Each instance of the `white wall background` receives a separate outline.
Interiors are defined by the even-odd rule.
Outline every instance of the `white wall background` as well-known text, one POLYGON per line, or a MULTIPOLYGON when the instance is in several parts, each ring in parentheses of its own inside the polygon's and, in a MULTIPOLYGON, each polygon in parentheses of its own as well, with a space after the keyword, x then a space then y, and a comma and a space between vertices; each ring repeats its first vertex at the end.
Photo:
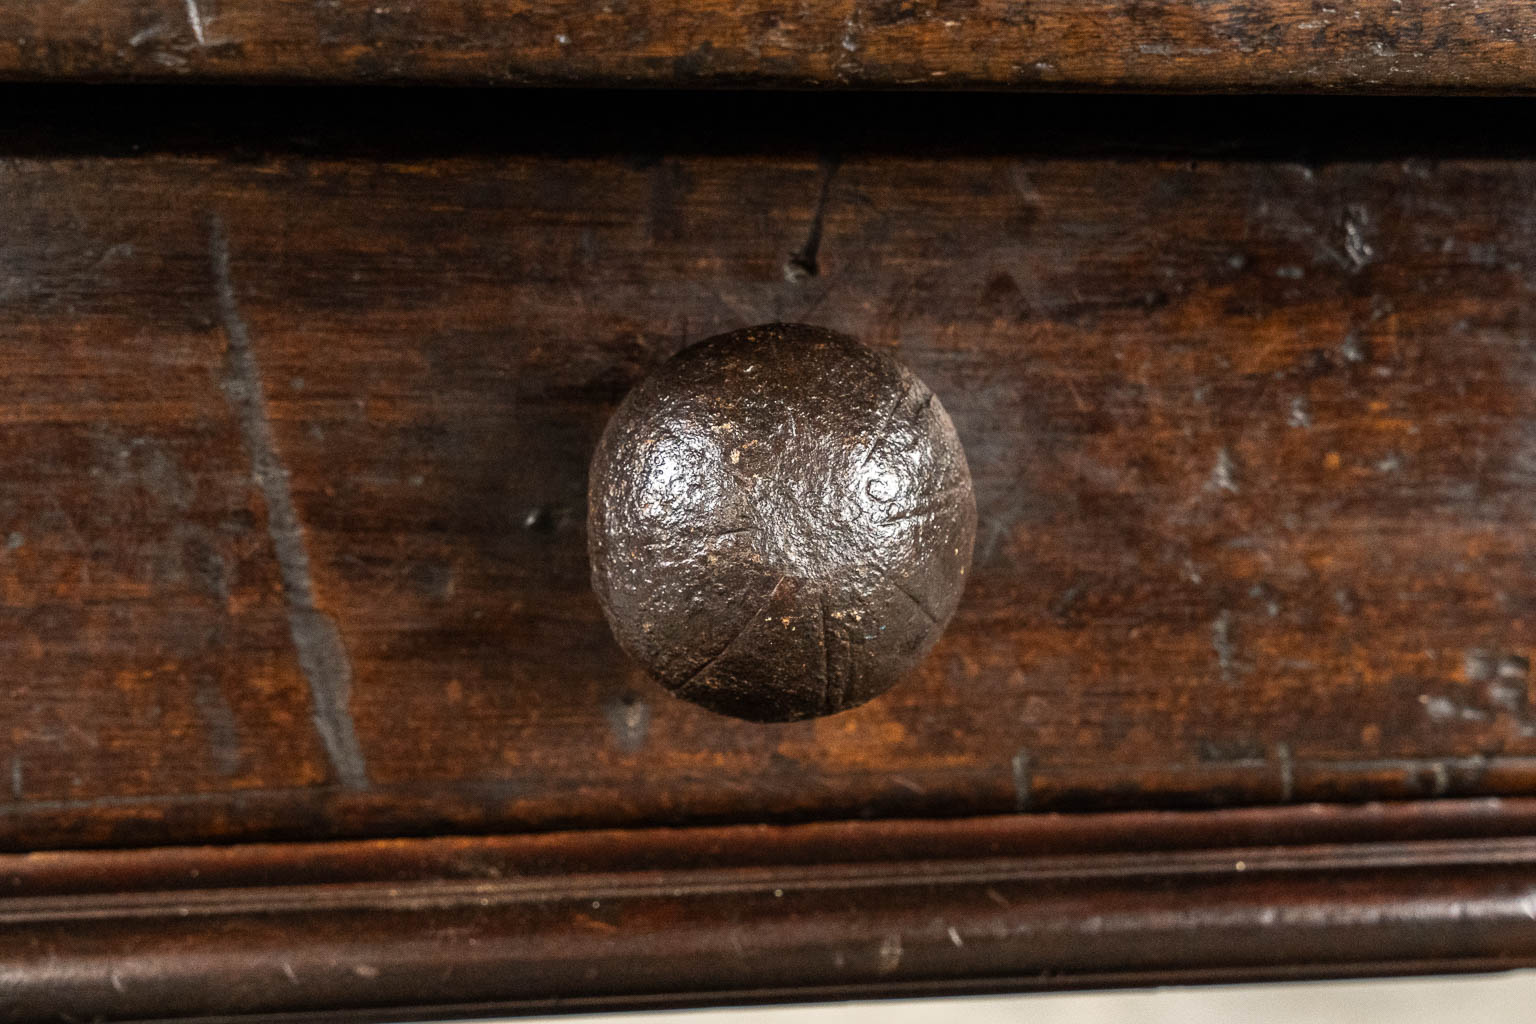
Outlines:
POLYGON ((550 1024, 846 1024, 927 1024, 950 1021, 973 1024, 1302 1024, 1536 1024, 1536 972, 1526 971, 1489 976, 1185 988, 1103 993, 1079 993, 833 1004, 809 1006, 680 1011, 535 1018, 550 1024))

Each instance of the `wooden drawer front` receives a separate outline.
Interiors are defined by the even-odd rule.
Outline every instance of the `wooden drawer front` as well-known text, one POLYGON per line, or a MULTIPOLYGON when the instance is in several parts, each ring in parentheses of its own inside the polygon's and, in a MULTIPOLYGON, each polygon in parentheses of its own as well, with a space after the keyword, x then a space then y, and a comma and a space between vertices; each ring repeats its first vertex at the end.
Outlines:
POLYGON ((0 838, 9 848, 592 826, 1526 794, 1536 789, 1536 718, 1527 701, 1531 626, 1535 162, 1517 154, 1383 151, 1307 162, 1240 150, 1212 158, 1066 145, 1055 155, 985 136, 948 148, 897 122, 829 157, 783 134, 702 149, 675 126, 650 150, 571 97, 579 131, 488 150, 409 142, 348 154, 345 130, 295 143, 275 134, 236 152, 152 138, 144 151, 53 154, 34 141, 0 167, 4 328, 0 346, 0 665, 8 789, 0 838), (833 719, 767 728, 728 721, 665 697, 612 644, 588 586, 582 519, 587 458, 606 416, 633 381, 691 339, 777 318, 821 323, 897 351, 944 399, 969 450, 981 518, 975 570, 956 621, 920 674, 881 701, 833 719), (819 277, 784 273, 820 224, 819 277))

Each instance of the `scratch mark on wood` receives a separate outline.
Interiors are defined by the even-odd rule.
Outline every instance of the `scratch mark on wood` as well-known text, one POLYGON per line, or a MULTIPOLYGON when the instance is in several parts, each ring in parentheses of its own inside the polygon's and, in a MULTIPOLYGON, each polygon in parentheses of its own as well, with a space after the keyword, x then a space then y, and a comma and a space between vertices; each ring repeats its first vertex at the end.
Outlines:
POLYGON ((366 763, 348 706, 353 671, 336 624, 317 608, 303 531, 266 408, 265 394, 248 326, 239 311, 231 278, 228 240, 222 220, 215 215, 210 222, 210 253, 220 316, 227 340, 224 391, 236 415, 255 479, 267 507, 267 524, 280 574, 291 635, 299 665, 310 687, 314 723, 338 782, 353 789, 369 786, 366 763))
POLYGON ((14 755, 11 759, 11 790, 13 798, 17 800, 23 800, 23 765, 19 755, 14 755))
POLYGON ((1011 768, 1014 787, 1014 803, 1016 811, 1023 812, 1028 810, 1031 802, 1031 783, 1032 767, 1030 755, 1027 750, 1020 748, 1011 758, 1011 768))
POLYGON ((1293 757, 1288 744, 1282 743, 1276 745, 1275 752, 1278 767, 1280 783, 1280 800, 1284 803, 1290 802, 1294 799, 1295 781, 1295 769, 1293 757))
POLYGON ((82 743, 88 748, 94 750, 100 749, 101 743, 99 736, 86 731, 74 722, 66 723, 65 728, 67 732, 82 743))
POLYGON ((129 47, 137 48, 148 42, 158 38, 164 33, 164 27, 158 23, 141 30, 129 38, 129 47))
POLYGON ((843 23, 843 32, 839 44, 845 55, 839 57, 839 70, 842 71, 845 62, 850 70, 857 71, 857 63, 852 56, 859 50, 859 37, 863 30, 860 3, 856 0, 851 7, 849 14, 843 23))
POLYGON ((1237 661, 1237 644, 1235 634, 1235 621, 1233 613, 1229 610, 1223 609, 1212 623, 1212 648, 1216 657, 1221 681, 1230 685, 1236 681, 1237 661))
POLYGON ((188 19, 192 32, 199 47, 207 45, 203 19, 196 0, 184 0, 188 19))
POLYGON ((1313 422, 1309 400, 1304 396, 1296 396, 1291 401, 1287 422, 1292 428, 1301 429, 1307 429, 1311 427, 1313 422))
POLYGON ((1240 489, 1237 480, 1236 463, 1229 449, 1223 447, 1218 453, 1216 461, 1209 478, 1208 487, 1213 490, 1218 490, 1233 494, 1238 494, 1240 489))

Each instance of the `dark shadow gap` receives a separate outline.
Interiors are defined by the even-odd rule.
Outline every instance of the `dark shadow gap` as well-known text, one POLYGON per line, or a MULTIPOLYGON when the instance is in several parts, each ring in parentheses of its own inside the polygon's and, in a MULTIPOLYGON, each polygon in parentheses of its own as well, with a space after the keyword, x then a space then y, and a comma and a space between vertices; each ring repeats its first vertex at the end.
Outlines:
POLYGON ((643 164, 664 154, 780 154, 1001 155, 1206 160, 1284 160, 1315 164, 1352 160, 1530 157, 1536 150, 1536 135, 1519 126, 1536 123, 1536 99, 1285 96, 1128 96, 1089 94, 655 91, 185 85, 0 85, 0 156, 19 157, 184 154, 255 160, 282 155, 375 159, 538 154, 573 156, 623 155, 643 164))

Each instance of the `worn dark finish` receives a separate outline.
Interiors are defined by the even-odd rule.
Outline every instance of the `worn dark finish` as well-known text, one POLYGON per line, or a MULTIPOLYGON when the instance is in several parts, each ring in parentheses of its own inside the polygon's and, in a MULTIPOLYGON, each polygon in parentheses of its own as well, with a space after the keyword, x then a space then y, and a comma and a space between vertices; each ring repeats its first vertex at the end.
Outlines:
POLYGON ((711 710, 756 722, 791 721, 849 710, 887 691, 930 651, 959 602, 975 538, 976 508, 963 449, 941 401, 902 364, 836 332, 804 325, 774 324, 747 328, 698 343, 677 354, 629 393, 606 428, 593 459, 588 490, 588 544, 594 587, 618 642, 674 694, 711 710))
MULTIPOLYGON (((1521 103, 923 97, 318 90, 3 89, 0 171, 0 791, 0 863, 0 1014, 18 1019, 273 1014, 374 1019, 533 1009, 1536 966, 1536 719, 1531 692, 1536 446, 1536 154, 1521 103), (623 394, 695 339, 770 320, 818 322, 900 359, 945 397, 970 456, 980 529, 964 602, 931 656, 885 697, 832 717, 762 728, 672 700, 616 649, 588 583, 585 470, 623 394)), ((799 11, 792 22, 739 21, 751 7, 622 5, 566 27, 540 22, 564 9, 404 3, 361 8, 248 0, 85 4, 0 9, 0 75, 35 78, 616 81, 1027 84, 1020 60, 1053 61, 1069 86, 1527 89, 1529 19, 1512 5, 1089 4, 965 5, 799 11)))
POLYGON ((759 0, 635 0, 629 3, 400 0, 369 5, 295 0, 92 0, 62 5, 51 0, 10 0, 0 8, 0 75, 13 79, 76 80, 174 78, 273 81, 699 85, 1068 88, 1207 91, 1314 90, 1530 92, 1536 79, 1536 13, 1523 0, 1492 0, 1455 4, 1434 0, 1357 0, 1332 4, 1303 0, 907 0, 822 0, 790 6, 759 0))
POLYGON ((1536 794, 1530 683, 1536 355, 1529 344, 1536 246, 1531 154, 1432 149, 1452 128, 1426 122, 1419 155, 1315 145, 1306 160, 1209 157, 1226 130, 1212 117, 1199 161, 1122 150, 1057 157, 1003 140, 929 158, 921 122, 832 161, 794 148, 782 117, 770 149, 559 149, 549 136, 489 153, 422 152, 420 140, 330 159, 326 134, 234 153, 169 147, 143 155, 47 157, 37 142, 0 168, 0 475, 0 840, 8 849, 596 826, 1536 794), (615 648, 590 587, 584 528, 587 466, 603 426, 627 390, 692 340, 768 320, 814 320, 899 356, 945 400, 971 462, 980 526, 965 600, 930 658, 888 696, 831 719, 755 728, 670 700, 615 648), (821 211, 816 275, 790 274, 821 211), (347 757, 341 715, 350 718, 360 760, 347 757))
POLYGON ((60 854, 0 858, 0 975, 6 988, 0 1020, 43 1021, 309 1012, 325 1019, 421 1019, 426 1016, 751 1000, 921 994, 1222 980, 1482 970, 1536 965, 1536 848, 1529 800, 1501 807, 1456 802, 1398 807, 986 819, 957 822, 858 823, 60 854))

